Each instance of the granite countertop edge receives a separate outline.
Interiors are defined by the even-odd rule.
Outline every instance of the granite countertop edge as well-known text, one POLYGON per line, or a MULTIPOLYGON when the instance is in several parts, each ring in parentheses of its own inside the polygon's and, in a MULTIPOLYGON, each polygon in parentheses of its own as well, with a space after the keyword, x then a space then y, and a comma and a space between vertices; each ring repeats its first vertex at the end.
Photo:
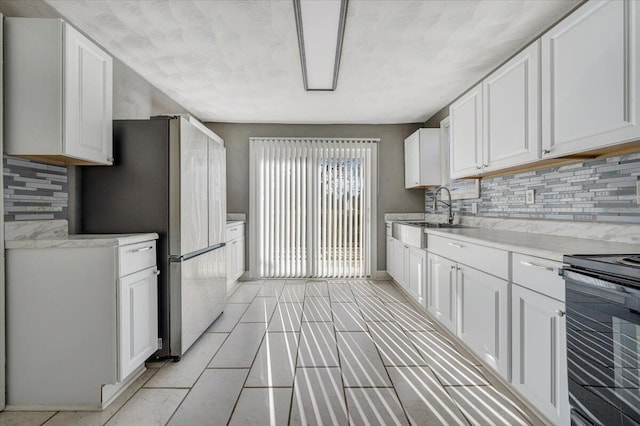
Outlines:
POLYGON ((139 243, 159 239, 158 233, 137 233, 135 234, 86 234, 70 235, 62 237, 37 239, 33 239, 11 240, 5 241, 5 249, 31 249, 54 248, 80 248, 103 247, 116 247, 139 243))
POLYGON ((624 243, 619 243, 589 239, 522 232, 502 230, 497 230, 489 228, 458 228, 448 229, 426 228, 424 233, 458 240, 536 257, 562 262, 564 255, 583 254, 625 254, 640 253, 640 245, 624 243), (514 241, 522 239, 527 242, 514 241))

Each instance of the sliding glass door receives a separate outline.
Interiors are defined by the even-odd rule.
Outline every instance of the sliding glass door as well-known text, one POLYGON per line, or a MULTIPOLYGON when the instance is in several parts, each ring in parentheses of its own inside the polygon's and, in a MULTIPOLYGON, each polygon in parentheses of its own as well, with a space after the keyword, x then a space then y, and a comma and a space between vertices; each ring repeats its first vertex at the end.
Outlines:
POLYGON ((252 138, 250 142, 251 172, 250 181, 250 223, 253 249, 250 253, 250 262, 253 274, 262 277, 361 277, 370 275, 372 159, 375 155, 377 140, 354 139, 281 139, 252 138))

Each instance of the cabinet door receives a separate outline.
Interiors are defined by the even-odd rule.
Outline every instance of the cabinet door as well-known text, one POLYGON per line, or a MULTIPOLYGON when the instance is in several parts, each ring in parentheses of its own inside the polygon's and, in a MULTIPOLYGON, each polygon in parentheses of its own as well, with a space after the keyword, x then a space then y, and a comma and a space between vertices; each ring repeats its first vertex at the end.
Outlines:
POLYGON ((398 240, 393 239, 393 245, 394 243, 393 252, 394 259, 393 264, 393 269, 395 273, 394 278, 402 287, 405 287, 405 245, 398 240))
POLYGON ((449 260, 428 252, 427 259, 427 309, 446 327, 455 333, 456 329, 456 264, 449 260))
POLYGON ((226 256, 226 269, 227 285, 227 289, 231 288, 235 281, 235 269, 237 264, 236 257, 237 253, 234 246, 234 241, 230 242, 225 248, 226 256))
POLYGON ((393 249, 394 247, 393 238, 387 235, 386 242, 386 256, 387 272, 391 277, 395 279, 394 260, 393 249))
POLYGON ((238 239, 235 245, 236 256, 235 254, 235 274, 236 280, 240 278, 243 274, 245 270, 245 239, 238 239))
POLYGON ((420 135, 418 130, 404 141, 405 187, 407 189, 418 187, 421 181, 420 176, 420 135))
POLYGON ((637 140, 640 136, 640 39, 639 28, 640 22, 639 3, 635 1, 608 0, 610 1, 589 1, 545 34, 542 38, 542 126, 543 159, 591 150, 619 143, 637 140))
POLYGON ((157 350, 158 328, 157 295, 157 268, 153 267, 127 276, 119 280, 119 377, 119 381, 123 380, 157 350))
POLYGON ((457 178, 475 175, 481 172, 482 164, 482 84, 479 84, 450 106, 450 169, 452 178, 457 178))
POLYGON ((501 279, 466 266, 460 265, 457 276, 458 321, 457 334, 475 353, 508 380, 508 352, 509 344, 507 332, 508 315, 508 282, 501 279))
POLYGON ((540 74, 539 41, 536 41, 483 81, 483 94, 484 106, 483 110, 484 150, 483 154, 485 171, 498 170, 538 160, 540 156, 539 113, 540 96, 539 85, 540 74))
POLYGON ((112 155, 112 58, 93 43, 70 26, 64 24, 64 131, 62 148, 64 154, 76 158, 102 164, 112 164, 113 160, 112 155))
POLYGON ((409 247, 407 251, 408 264, 407 273, 407 290, 412 297, 421 305, 425 306, 424 295, 423 293, 426 280, 426 268, 427 266, 426 251, 415 247, 409 247))
POLYGON ((226 215, 226 153, 225 148, 212 139, 208 139, 208 205, 209 203, 208 212, 209 217, 208 228, 209 233, 208 242, 209 246, 220 244, 225 241, 226 215))
POLYGON ((512 339, 512 384, 522 394, 554 424, 569 424, 566 352, 566 321, 563 315, 564 303, 517 285, 512 285, 512 316, 513 320, 512 339))

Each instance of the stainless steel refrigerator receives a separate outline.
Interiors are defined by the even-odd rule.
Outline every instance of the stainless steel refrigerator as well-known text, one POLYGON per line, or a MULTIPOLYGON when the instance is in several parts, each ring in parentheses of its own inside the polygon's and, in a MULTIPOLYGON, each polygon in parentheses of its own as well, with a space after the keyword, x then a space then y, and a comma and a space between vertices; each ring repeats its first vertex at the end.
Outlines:
POLYGON ((108 233, 157 232, 160 236, 157 247, 158 265, 161 274, 159 278, 159 332, 161 347, 155 356, 179 358, 224 310, 226 295, 226 257, 224 244, 226 219, 226 155, 222 139, 190 116, 155 117, 147 120, 114 120, 114 166, 102 168, 83 168, 81 174, 81 220, 83 233, 108 233))

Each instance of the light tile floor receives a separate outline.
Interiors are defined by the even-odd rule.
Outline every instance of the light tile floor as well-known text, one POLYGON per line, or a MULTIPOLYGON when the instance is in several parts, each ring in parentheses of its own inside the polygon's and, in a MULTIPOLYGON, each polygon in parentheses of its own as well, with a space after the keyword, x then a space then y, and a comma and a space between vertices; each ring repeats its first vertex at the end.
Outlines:
POLYGON ((267 280, 240 283, 230 297, 225 312, 178 362, 153 363, 140 378, 103 412, 0 412, 0 425, 191 425, 348 425, 537 425, 541 422, 524 407, 471 356, 426 316, 408 303, 403 293, 387 281, 359 280, 267 280))

